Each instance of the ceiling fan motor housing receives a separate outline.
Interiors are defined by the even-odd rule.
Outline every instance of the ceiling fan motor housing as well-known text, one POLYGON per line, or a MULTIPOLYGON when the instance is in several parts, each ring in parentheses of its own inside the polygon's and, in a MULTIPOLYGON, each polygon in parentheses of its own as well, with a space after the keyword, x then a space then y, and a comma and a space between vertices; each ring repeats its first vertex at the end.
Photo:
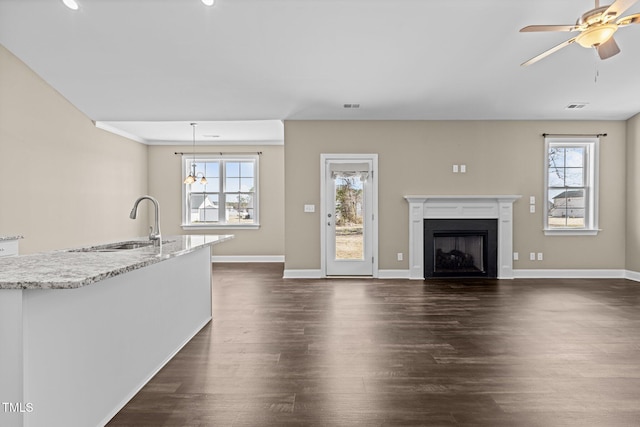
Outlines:
POLYGON ((586 12, 577 20, 576 25, 582 27, 586 27, 597 24, 601 23, 605 23, 615 18, 615 14, 611 15, 603 15, 605 11, 609 8, 609 6, 605 6, 590 10, 586 12))

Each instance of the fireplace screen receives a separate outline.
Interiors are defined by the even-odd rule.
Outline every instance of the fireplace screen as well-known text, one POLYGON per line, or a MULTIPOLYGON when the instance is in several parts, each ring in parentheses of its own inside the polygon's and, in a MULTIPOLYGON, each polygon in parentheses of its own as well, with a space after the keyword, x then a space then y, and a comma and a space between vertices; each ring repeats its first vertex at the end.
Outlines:
POLYGON ((487 233, 481 232, 464 232, 460 233, 434 233, 433 237, 434 251, 434 274, 442 273, 446 274, 451 273, 485 273, 486 267, 485 256, 484 252, 486 247, 486 243, 487 233))

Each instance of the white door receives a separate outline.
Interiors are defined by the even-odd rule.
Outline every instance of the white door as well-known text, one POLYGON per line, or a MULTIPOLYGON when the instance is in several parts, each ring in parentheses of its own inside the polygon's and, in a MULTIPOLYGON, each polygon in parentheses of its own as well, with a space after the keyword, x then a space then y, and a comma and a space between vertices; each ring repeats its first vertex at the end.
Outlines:
POLYGON ((325 271, 327 276, 371 276, 374 272, 374 240, 373 226, 375 214, 373 185, 374 163, 372 159, 347 158, 343 159, 325 159, 324 207, 325 249, 325 271))

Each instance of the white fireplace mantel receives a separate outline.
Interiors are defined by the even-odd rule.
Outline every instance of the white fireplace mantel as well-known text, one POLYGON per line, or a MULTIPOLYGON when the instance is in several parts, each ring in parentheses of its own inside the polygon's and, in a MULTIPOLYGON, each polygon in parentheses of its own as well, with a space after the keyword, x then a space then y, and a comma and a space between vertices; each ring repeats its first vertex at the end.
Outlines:
POLYGON ((424 219, 490 219, 494 218, 498 220, 498 243, 497 274, 499 279, 513 279, 513 263, 512 259, 513 245, 513 203, 523 196, 518 195, 408 195, 404 197, 409 204, 409 231, 410 235, 409 256, 409 269, 410 279, 424 280, 424 219))

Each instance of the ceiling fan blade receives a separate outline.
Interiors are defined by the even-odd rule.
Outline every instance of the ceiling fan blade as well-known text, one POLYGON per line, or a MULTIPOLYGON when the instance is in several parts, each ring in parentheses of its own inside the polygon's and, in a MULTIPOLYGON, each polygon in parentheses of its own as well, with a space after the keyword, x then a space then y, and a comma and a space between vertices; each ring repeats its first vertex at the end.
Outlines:
POLYGON ((521 66, 526 66, 530 65, 563 48, 575 42, 576 37, 568 40, 562 43, 557 45, 546 51, 540 54, 521 64, 521 66))
POLYGON ((535 32, 558 31, 565 31, 567 32, 574 31, 578 28, 574 25, 531 25, 522 28, 519 32, 535 32))
POLYGON ((616 23, 619 26, 624 26, 632 24, 636 24, 640 23, 640 12, 639 14, 635 14, 624 17, 618 20, 616 23))
POLYGON ((599 56, 602 60, 607 59, 620 53, 620 49, 613 37, 612 37, 604 43, 597 46, 596 49, 599 56))
POLYGON ((639 0, 617 0, 612 4, 611 4, 607 10, 601 16, 611 16, 614 18, 619 16, 629 8, 635 4, 639 0))

